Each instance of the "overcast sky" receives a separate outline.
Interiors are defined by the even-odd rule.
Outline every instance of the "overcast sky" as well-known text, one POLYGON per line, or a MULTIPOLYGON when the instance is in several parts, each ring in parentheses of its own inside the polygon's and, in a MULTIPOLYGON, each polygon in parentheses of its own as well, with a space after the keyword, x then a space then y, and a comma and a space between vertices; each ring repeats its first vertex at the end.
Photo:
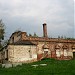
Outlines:
POLYGON ((29 33, 34 34, 34 31, 37 35, 41 36, 43 35, 43 31, 42 26, 43 23, 47 23, 48 36, 51 37, 57 37, 58 35, 63 36, 61 35, 68 37, 74 37, 74 15, 75 17, 74 12, 74 0, 0 0, 0 19, 2 19, 5 24, 6 28, 6 37, 9 37, 13 32, 17 30, 21 30, 27 32, 29 35, 29 33))

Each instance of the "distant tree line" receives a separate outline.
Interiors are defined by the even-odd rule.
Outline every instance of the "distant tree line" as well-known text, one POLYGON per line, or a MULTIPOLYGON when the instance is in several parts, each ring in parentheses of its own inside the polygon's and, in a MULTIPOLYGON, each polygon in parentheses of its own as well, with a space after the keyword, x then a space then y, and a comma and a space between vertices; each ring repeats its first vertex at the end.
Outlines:
POLYGON ((70 39, 68 40, 72 39, 71 40, 75 39, 75 38, 63 36, 58 36, 58 38, 65 39, 70 39))
MULTIPOLYGON (((74 40, 75 38, 73 37, 71 37, 61 36, 56 37, 59 39, 63 39, 74 40)), ((51 36, 49 36, 49 38, 54 38, 51 36)))

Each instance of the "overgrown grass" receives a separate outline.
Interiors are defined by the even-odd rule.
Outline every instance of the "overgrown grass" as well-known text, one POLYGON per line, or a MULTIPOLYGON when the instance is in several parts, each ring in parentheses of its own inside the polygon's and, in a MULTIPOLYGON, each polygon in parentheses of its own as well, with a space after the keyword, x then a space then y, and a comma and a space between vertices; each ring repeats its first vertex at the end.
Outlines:
POLYGON ((11 68, 6 69, 4 68, 0 68, 0 75, 75 75, 75 60, 65 60, 61 61, 52 59, 44 59, 44 60, 32 63, 26 64, 21 65, 23 66, 19 66, 11 68), (38 66, 36 68, 30 65, 35 65, 36 64, 40 66, 38 66), (42 64, 48 64, 45 66, 41 66, 39 65, 42 64))

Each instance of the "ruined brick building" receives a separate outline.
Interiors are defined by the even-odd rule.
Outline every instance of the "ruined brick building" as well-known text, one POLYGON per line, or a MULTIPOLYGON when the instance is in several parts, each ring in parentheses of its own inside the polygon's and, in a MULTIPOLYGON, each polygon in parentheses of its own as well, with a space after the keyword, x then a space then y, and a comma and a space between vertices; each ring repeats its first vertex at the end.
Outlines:
POLYGON ((17 62, 24 62, 22 63, 28 62, 32 62, 40 60, 44 58, 53 58, 61 60, 65 60, 74 59, 75 57, 75 40, 73 39, 69 39, 53 38, 48 38, 47 33, 47 26, 45 22, 43 25, 43 37, 33 37, 27 36, 27 34, 28 33, 19 31, 12 34, 9 40, 9 44, 0 51, 0 60, 2 61, 7 60, 7 61, 12 63, 17 62))

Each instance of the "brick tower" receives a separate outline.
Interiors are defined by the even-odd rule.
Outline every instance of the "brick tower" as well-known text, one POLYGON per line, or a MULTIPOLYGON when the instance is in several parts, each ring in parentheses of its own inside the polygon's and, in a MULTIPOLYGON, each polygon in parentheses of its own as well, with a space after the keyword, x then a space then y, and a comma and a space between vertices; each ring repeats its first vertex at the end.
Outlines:
POLYGON ((45 22, 43 25, 43 37, 47 37, 47 24, 45 22))

